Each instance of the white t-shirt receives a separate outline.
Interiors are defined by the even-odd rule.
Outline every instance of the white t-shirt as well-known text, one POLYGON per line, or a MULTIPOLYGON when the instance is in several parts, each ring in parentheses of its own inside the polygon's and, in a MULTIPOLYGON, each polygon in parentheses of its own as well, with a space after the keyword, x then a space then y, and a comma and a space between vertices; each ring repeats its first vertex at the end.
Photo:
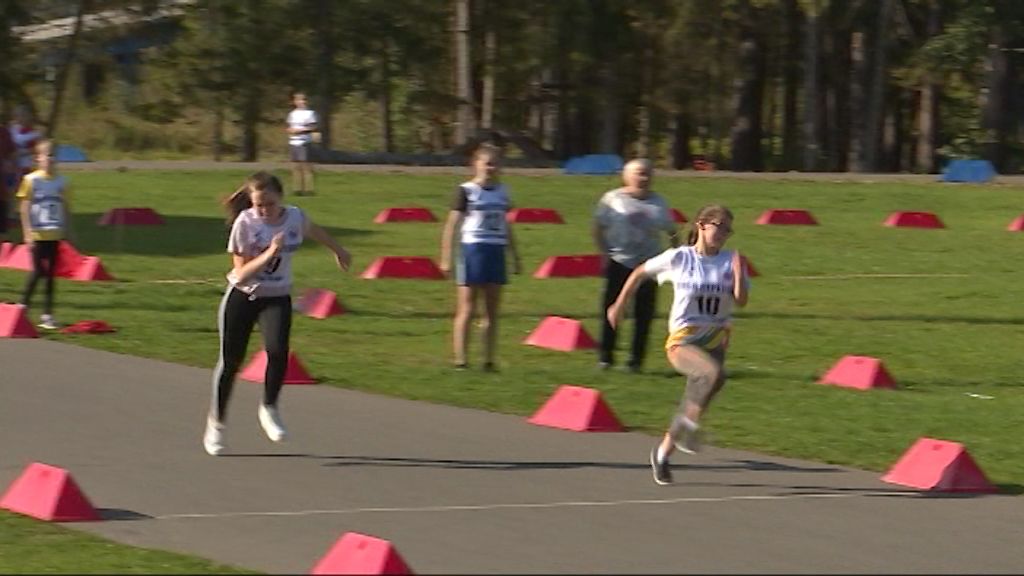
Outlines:
MULTIPOLYGON (((314 127, 317 123, 317 117, 315 111, 311 109, 293 109, 288 115, 286 121, 289 128, 297 128, 304 129, 314 127)), ((289 144, 295 146, 301 146, 312 142, 312 137, 311 133, 307 133, 289 134, 289 144)))
POLYGON ((661 251, 664 245, 660 234, 674 232, 676 228, 666 201, 658 194, 651 192, 644 198, 638 198, 628 193, 623 187, 605 193, 599 201, 593 216, 603 231, 603 238, 611 259, 629 268, 634 268, 661 251))
POLYGON ((233 270, 227 276, 229 283, 236 288, 255 297, 283 296, 290 293, 292 281, 292 254, 302 245, 306 219, 305 214, 296 206, 286 206, 284 214, 277 225, 270 225, 259 216, 254 207, 241 212, 234 222, 229 237, 227 249, 229 253, 252 257, 258 256, 269 247, 272 237, 282 230, 285 234, 284 244, 278 255, 269 262, 265 268, 243 283, 239 282, 233 270))
POLYGON ((461 228, 461 242, 465 244, 479 243, 505 245, 508 243, 508 226, 506 218, 510 205, 510 199, 505 185, 499 184, 485 188, 473 182, 462 183, 456 193, 452 208, 465 213, 461 228))
POLYGON ((669 332, 674 335, 680 333, 681 343, 702 345, 717 340, 721 331, 730 325, 734 306, 733 284, 734 278, 732 250, 722 250, 714 256, 703 256, 697 253, 693 246, 684 246, 667 250, 645 262, 644 267, 647 274, 656 277, 660 284, 671 282, 675 291, 668 321, 669 332))

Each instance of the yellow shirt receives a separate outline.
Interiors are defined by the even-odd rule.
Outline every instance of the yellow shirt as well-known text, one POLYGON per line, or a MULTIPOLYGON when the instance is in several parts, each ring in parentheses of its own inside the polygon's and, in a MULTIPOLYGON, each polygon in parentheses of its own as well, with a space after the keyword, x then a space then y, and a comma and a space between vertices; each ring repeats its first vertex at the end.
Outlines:
POLYGON ((29 204, 29 221, 27 227, 33 240, 47 241, 64 239, 69 215, 66 204, 70 197, 65 178, 61 175, 47 175, 43 170, 36 170, 23 178, 15 197, 29 204))

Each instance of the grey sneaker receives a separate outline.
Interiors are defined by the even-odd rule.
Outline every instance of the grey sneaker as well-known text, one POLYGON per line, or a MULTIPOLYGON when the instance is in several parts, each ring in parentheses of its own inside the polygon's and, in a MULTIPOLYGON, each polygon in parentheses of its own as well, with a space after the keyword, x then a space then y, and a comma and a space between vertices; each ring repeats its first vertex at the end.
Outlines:
POLYGON ((276 407, 265 405, 261 403, 258 410, 258 415, 259 423, 269 439, 274 442, 281 442, 287 439, 287 433, 276 407))
POLYGON ((670 465, 667 459, 663 460, 658 460, 658 445, 651 449, 650 460, 654 481, 659 485, 671 485, 673 481, 670 465))
POLYGON ((51 314, 42 314, 40 318, 40 322, 38 325, 39 328, 50 330, 55 330, 59 328, 59 324, 55 320, 51 314))
POLYGON ((218 456, 223 453, 226 447, 225 442, 225 431, 226 427, 221 423, 217 422, 211 418, 208 418, 203 440, 204 449, 212 456, 218 456))
POLYGON ((677 450, 687 454, 694 454, 700 451, 702 447, 703 433, 699 427, 694 429, 684 428, 680 438, 674 439, 674 445, 677 450))

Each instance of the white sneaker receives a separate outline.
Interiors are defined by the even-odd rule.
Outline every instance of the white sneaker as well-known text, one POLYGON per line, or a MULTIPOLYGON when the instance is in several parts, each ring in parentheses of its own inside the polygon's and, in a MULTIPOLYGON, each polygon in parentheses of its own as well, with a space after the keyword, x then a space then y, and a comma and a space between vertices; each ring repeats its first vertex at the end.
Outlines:
POLYGON ((258 418, 261 426, 269 439, 274 442, 281 442, 287 439, 287 432, 282 422, 277 408, 272 406, 267 406, 261 403, 258 410, 258 418))
POLYGON ((55 330, 59 328, 59 326, 54 319, 52 315, 48 314, 43 314, 40 318, 40 322, 38 325, 39 328, 50 330, 55 330))
POLYGON ((687 454, 695 454, 701 450, 703 442, 703 434, 701 428, 698 426, 692 428, 684 426, 680 437, 674 439, 674 445, 677 450, 687 454))
POLYGON ((225 432, 226 426, 210 418, 208 418, 203 440, 204 447, 207 453, 213 456, 217 456, 223 453, 226 447, 225 440, 225 432))

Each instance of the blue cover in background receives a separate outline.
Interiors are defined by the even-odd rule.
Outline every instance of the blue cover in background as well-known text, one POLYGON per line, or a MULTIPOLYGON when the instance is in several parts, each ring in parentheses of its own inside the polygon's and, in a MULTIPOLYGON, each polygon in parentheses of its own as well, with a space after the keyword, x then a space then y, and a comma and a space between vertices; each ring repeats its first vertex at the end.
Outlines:
POLYGON ((617 174, 621 172, 624 164, 623 160, 620 156, 613 154, 592 154, 588 155, 573 157, 567 160, 563 166, 563 170, 565 174, 617 174))
POLYGON ((989 182, 996 176, 996 172, 990 162, 986 160, 973 160, 960 159, 950 161, 944 170, 940 181, 949 182, 959 182, 980 183, 989 182))
POLYGON ((59 144, 56 148, 54 155, 56 160, 59 162, 87 162, 89 161, 84 152, 80 148, 71 145, 59 144))

